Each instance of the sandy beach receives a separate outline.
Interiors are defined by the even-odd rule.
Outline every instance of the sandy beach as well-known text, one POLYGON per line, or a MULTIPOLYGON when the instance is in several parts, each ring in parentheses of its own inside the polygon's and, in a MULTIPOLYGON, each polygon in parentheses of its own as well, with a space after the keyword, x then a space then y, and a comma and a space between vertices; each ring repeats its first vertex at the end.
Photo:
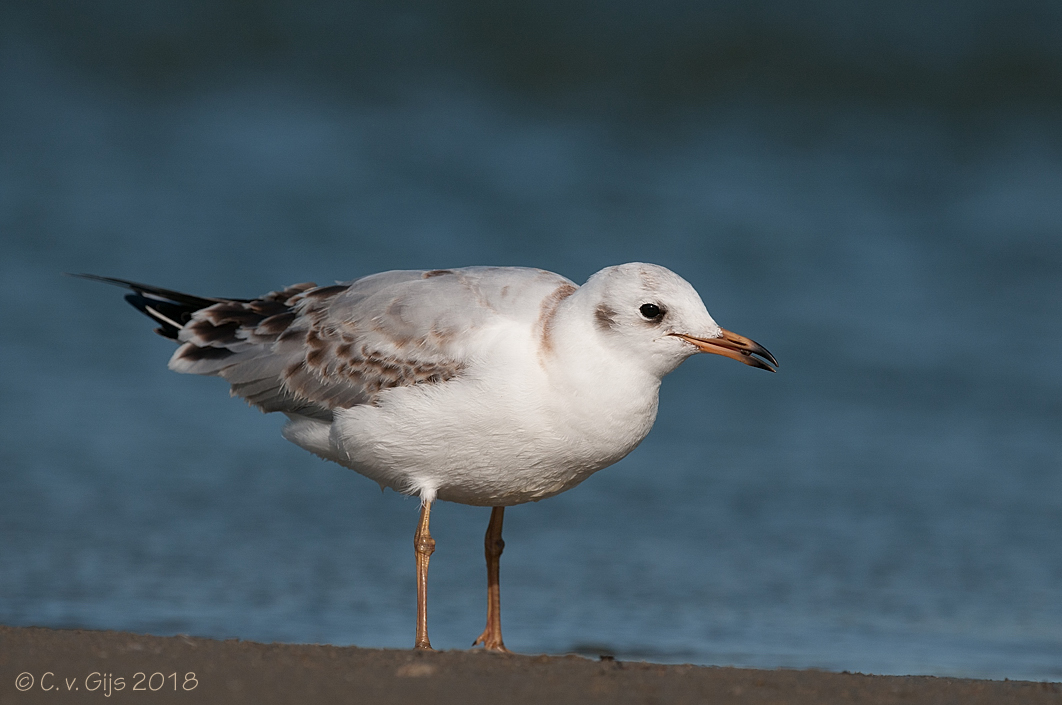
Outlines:
POLYGON ((233 640, 222 641, 184 636, 160 637, 121 632, 0 627, 0 703, 112 702, 253 703, 323 702, 334 703, 657 703, 920 703, 949 704, 1062 703, 1062 684, 946 678, 881 676, 794 670, 759 670, 587 659, 579 656, 511 655, 471 651, 418 652, 300 644, 265 644, 233 640))

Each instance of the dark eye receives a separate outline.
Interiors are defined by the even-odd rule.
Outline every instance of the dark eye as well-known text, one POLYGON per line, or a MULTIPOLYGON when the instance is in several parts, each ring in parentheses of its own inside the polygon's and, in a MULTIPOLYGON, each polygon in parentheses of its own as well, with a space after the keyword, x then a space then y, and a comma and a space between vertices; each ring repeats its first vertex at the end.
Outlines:
POLYGON ((655 304, 649 303, 645 303, 640 306, 639 310, 642 316, 648 320, 658 320, 662 318, 665 312, 664 310, 655 304))

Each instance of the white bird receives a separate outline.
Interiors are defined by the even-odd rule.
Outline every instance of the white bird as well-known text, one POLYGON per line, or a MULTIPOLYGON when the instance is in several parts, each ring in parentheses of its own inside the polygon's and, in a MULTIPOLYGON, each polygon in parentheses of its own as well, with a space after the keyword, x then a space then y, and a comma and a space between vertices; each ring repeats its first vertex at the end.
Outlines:
POLYGON ((538 269, 481 267, 424 271, 390 271, 331 286, 303 283, 253 299, 203 298, 118 279, 79 275, 132 289, 125 299, 160 324, 156 331, 180 344, 168 365, 176 372, 219 376, 231 383, 231 392, 264 411, 288 415, 283 437, 319 456, 356 471, 393 490, 421 498, 421 514, 414 540, 417 570, 418 608, 415 648, 428 649, 426 589, 428 563, 435 546, 429 532, 430 509, 436 499, 493 508, 484 543, 488 572, 487 627, 474 643, 505 652, 500 625, 499 562, 504 507, 555 496, 629 454, 655 423, 661 379, 696 352, 719 354, 773 372, 778 362, 765 348, 716 324, 691 284, 664 267, 633 262, 602 269, 580 287, 560 275, 538 269))

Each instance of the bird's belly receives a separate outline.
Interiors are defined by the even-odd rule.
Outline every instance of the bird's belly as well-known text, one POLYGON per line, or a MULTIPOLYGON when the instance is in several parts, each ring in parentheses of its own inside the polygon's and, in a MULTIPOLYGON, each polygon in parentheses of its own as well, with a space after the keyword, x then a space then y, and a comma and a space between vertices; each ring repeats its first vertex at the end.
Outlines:
POLYGON ((390 488, 428 500, 439 499, 472 505, 505 506, 539 500, 572 488, 594 473, 626 456, 645 437, 655 417, 655 400, 631 414, 613 414, 614 424, 584 423, 570 414, 536 406, 518 398, 512 403, 498 404, 464 403, 460 397, 434 401, 428 391, 427 403, 397 404, 392 407, 361 407, 338 413, 329 434, 333 453, 328 457, 390 488))
POLYGON ((595 472, 621 459, 630 449, 618 451, 614 448, 595 452, 591 449, 573 447, 571 443, 552 447, 547 443, 525 445, 524 451, 514 457, 486 456, 481 458, 467 457, 450 465, 446 472, 430 473, 425 479, 435 485, 437 497, 444 500, 467 504, 487 506, 506 506, 539 500, 556 495, 579 484, 595 472))

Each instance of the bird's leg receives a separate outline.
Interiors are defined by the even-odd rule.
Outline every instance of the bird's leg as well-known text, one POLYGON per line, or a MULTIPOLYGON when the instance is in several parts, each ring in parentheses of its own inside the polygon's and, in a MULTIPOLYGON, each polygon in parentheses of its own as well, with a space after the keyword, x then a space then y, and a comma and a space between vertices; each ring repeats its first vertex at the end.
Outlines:
POLYGON ((504 548, 502 533, 504 506, 493 507, 485 538, 485 554, 487 566, 488 586, 488 603, 486 628, 472 646, 482 643, 487 650, 509 652, 503 643, 501 629, 500 608, 499 560, 504 548))
POLYGON ((434 552, 435 542, 429 532, 429 525, 431 502, 422 503, 420 518, 414 539, 417 573, 417 620, 415 649, 431 650, 427 629, 427 575, 430 556, 434 552))

